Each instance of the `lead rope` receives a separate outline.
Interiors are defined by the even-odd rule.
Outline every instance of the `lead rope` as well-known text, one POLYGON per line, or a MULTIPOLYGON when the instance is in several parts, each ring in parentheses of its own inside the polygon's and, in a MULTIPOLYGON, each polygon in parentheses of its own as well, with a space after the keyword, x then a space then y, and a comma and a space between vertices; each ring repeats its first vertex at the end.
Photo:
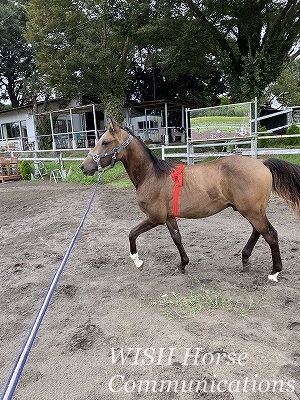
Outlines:
POLYGON ((38 331, 58 282, 78 236, 82 228, 95 196, 103 172, 99 168, 97 182, 96 182, 93 193, 87 208, 79 225, 74 235, 59 267, 53 278, 30 330, 25 341, 24 342, 2 394, 0 400, 9 400, 12 398, 28 356, 38 331))

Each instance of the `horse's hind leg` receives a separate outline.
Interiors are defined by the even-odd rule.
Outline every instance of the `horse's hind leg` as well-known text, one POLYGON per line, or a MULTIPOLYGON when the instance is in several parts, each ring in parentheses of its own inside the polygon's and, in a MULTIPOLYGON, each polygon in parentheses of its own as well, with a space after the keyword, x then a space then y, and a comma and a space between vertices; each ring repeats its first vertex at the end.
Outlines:
POLYGON ((251 245, 253 250, 253 248, 258 239, 258 234, 261 234, 270 247, 272 257, 273 267, 270 275, 268 275, 268 279, 273 281, 277 281, 278 274, 282 269, 282 262, 279 248, 277 231, 275 229, 268 220, 266 216, 261 216, 260 214, 260 219, 256 218, 247 218, 253 226, 253 231, 244 249, 244 251, 246 247, 245 253, 247 257, 247 251, 251 250, 251 245))
POLYGON ((257 242, 260 236, 260 234, 253 226, 253 230, 251 235, 247 242, 242 251, 242 263, 244 268, 248 266, 249 264, 249 259, 252 253, 253 249, 257 242))
POLYGON ((279 246, 277 232, 268 220, 268 230, 266 234, 262 234, 265 240, 266 240, 270 247, 272 256, 273 266, 270 276, 269 274, 267 279, 277 282, 277 278, 279 273, 282 269, 282 263, 279 246))
POLYGON ((180 272, 184 273, 185 269, 185 266, 189 263, 189 259, 182 244, 181 236, 179 230, 177 222, 175 218, 169 218, 166 223, 172 238, 180 254, 181 262, 180 266, 178 268, 180 272))

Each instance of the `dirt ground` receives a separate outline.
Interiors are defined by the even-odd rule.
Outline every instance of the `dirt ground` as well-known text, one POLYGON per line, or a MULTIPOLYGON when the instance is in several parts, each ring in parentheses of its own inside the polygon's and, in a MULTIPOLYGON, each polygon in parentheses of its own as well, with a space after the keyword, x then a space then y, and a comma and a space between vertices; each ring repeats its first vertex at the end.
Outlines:
MULTIPOLYGON (((260 239, 254 251, 250 270, 241 271, 241 250, 250 235, 250 224, 237 213, 229 209, 217 215, 203 220, 179 220, 179 226, 190 261, 185 275, 173 273, 180 259, 166 227, 160 227, 140 236, 137 242, 139 253, 145 264, 143 272, 138 271, 129 257, 128 232, 144 217, 136 204, 134 188, 118 189, 108 185, 100 185, 89 214, 68 260, 28 358, 14 396, 16 400, 180 399, 231 400, 289 400, 300 399, 300 341, 299 290, 300 278, 299 255, 300 247, 299 222, 284 203, 276 197, 271 199, 268 215, 279 234, 284 269, 277 284, 266 281, 271 268, 271 255, 266 243, 260 239), (175 307, 173 314, 165 314, 166 309, 148 301, 152 298, 172 301, 182 295, 186 299, 205 291, 211 294, 218 290, 219 297, 239 306, 232 308, 224 306, 206 307, 194 313, 175 307)), ((0 184, 1 201, 0 338, 0 387, 4 389, 5 384, 50 283, 65 254, 88 205, 93 189, 86 186, 33 181, 0 184)))

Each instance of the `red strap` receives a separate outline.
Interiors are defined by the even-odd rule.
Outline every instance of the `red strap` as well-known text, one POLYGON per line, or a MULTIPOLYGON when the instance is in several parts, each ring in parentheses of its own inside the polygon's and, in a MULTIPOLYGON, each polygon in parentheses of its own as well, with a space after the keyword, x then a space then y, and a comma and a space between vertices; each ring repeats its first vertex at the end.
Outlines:
POLYGON ((177 169, 172 171, 172 178, 175 182, 174 190, 173 195, 173 211, 174 217, 178 217, 179 215, 179 202, 180 188, 182 185, 182 180, 183 182, 182 176, 182 172, 185 167, 185 165, 179 165, 177 169))

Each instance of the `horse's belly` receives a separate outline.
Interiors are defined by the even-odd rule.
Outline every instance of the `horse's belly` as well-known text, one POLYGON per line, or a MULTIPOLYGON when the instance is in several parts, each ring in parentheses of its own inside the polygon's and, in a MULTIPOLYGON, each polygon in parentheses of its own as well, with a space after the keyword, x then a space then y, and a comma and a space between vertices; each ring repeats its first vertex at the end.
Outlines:
POLYGON ((185 210, 181 212, 179 210, 179 217, 184 218, 191 219, 195 219, 208 217, 218 213, 228 207, 229 206, 225 206, 221 208, 220 207, 216 208, 210 208, 198 210, 185 210))
POLYGON ((230 204, 224 199, 215 199, 207 198, 207 196, 197 196, 196 200, 193 196, 186 197, 188 196, 183 196, 180 203, 179 210, 179 216, 183 218, 203 218, 211 216, 227 208, 230 204))

